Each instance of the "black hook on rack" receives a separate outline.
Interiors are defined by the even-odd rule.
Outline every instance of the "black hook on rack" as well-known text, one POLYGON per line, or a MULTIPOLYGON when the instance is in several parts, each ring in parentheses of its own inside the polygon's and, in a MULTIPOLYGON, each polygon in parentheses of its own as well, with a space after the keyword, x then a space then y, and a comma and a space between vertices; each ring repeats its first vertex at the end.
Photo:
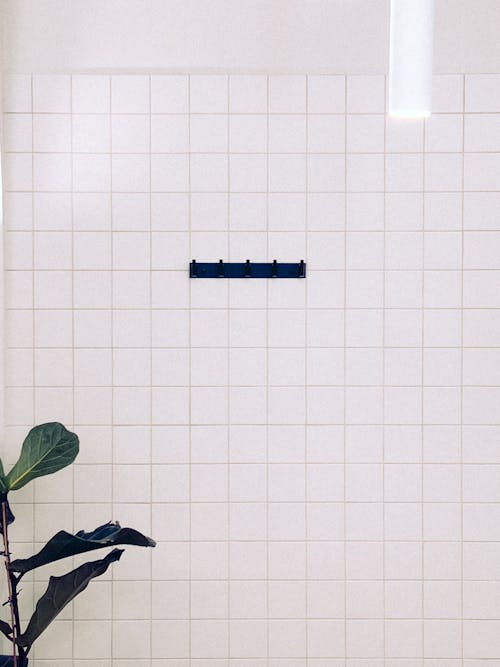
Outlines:
POLYGON ((279 262, 275 259, 271 262, 252 262, 248 259, 244 262, 237 263, 225 262, 221 259, 217 262, 198 262, 193 259, 190 264, 190 278, 292 278, 306 278, 306 264, 303 259, 295 263, 285 263, 279 262))

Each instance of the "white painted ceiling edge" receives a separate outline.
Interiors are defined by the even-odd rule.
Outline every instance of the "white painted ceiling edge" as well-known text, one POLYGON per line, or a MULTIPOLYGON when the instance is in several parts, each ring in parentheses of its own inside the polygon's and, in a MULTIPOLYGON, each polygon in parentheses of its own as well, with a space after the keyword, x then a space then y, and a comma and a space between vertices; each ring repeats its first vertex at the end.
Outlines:
MULTIPOLYGON (((385 74, 388 70, 390 0, 1 0, 3 28, 2 51, 2 70, 10 72, 119 72, 142 71, 187 72, 385 74)), ((500 0, 436 0, 434 73, 477 73, 500 72, 500 0)))

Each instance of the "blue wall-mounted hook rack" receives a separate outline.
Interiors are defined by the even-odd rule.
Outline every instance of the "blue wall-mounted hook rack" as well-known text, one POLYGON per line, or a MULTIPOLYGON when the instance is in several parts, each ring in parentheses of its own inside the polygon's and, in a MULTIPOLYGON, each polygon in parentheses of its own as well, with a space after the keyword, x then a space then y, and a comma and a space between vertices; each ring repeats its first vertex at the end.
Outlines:
POLYGON ((295 263, 283 263, 276 260, 267 263, 251 262, 248 258, 245 262, 237 263, 226 263, 221 259, 217 262, 199 262, 192 260, 190 264, 190 278, 296 278, 306 278, 306 263, 302 260, 295 263))

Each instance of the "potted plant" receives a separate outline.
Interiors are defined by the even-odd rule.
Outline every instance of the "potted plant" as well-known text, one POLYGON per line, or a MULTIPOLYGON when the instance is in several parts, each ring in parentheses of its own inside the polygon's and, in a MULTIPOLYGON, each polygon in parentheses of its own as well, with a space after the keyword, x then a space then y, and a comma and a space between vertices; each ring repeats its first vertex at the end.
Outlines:
POLYGON ((18 603, 18 586, 23 576, 34 569, 65 558, 107 547, 119 545, 131 545, 151 547, 156 545, 152 539, 131 528, 123 528, 116 522, 109 522, 90 532, 79 531, 75 535, 62 530, 56 533, 39 552, 26 559, 12 559, 9 547, 9 526, 15 519, 9 505, 8 494, 21 488, 37 477, 51 474, 73 463, 79 451, 79 441, 77 435, 67 430, 62 424, 55 422, 35 426, 28 434, 23 443, 18 461, 6 475, 0 459, 0 529, 3 541, 3 553, 8 591, 9 620, 0 620, 0 631, 12 643, 12 654, 0 656, 0 667, 27 667, 28 655, 34 642, 68 603, 84 590, 92 579, 104 573, 112 563, 120 559, 124 549, 113 548, 104 558, 87 562, 59 577, 51 576, 46 590, 37 602, 36 607, 26 627, 21 627, 18 603))

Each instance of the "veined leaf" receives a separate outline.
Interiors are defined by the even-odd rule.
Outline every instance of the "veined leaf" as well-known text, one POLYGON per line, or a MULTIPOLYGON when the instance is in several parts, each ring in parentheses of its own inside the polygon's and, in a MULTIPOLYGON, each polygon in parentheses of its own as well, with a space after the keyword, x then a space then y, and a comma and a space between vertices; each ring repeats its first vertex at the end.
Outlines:
POLYGON ((23 647, 29 648, 67 604, 86 588, 92 579, 103 574, 108 568, 110 564, 120 559, 123 550, 115 549, 100 560, 86 563, 72 571, 60 577, 50 577, 47 589, 38 602, 26 629, 17 639, 17 643, 23 647))
MULTIPOLYGON (((0 667, 14 667, 14 660, 12 655, 0 655, 0 667)), ((28 663, 26 659, 22 660, 20 656, 17 656, 17 663, 18 667, 26 667, 28 663)))
POLYGON ((64 531, 58 531, 38 553, 26 559, 18 559, 11 562, 10 570, 24 574, 33 569, 64 558, 106 547, 120 545, 131 545, 147 547, 154 547, 156 543, 150 538, 134 529, 126 527, 122 528, 118 522, 109 522, 90 532, 79 531, 74 535, 64 531))
POLYGON ((8 499, 8 493, 0 493, 0 531, 3 531, 3 509, 2 507, 5 502, 6 508, 6 520, 7 526, 14 522, 15 518, 11 510, 10 505, 8 499))
POLYGON ((3 494, 8 492, 8 488, 7 481, 5 477, 5 475, 3 463, 1 459, 0 460, 0 493, 3 494))
POLYGON ((31 429, 23 443, 20 456, 17 462, 6 477, 8 490, 18 490, 34 478, 54 473, 72 463, 75 459, 79 450, 79 441, 77 435, 67 430, 60 422, 41 424, 31 429))
POLYGON ((5 636, 9 637, 12 633, 12 629, 10 625, 6 621, 2 620, 0 620, 0 632, 2 632, 5 636))

